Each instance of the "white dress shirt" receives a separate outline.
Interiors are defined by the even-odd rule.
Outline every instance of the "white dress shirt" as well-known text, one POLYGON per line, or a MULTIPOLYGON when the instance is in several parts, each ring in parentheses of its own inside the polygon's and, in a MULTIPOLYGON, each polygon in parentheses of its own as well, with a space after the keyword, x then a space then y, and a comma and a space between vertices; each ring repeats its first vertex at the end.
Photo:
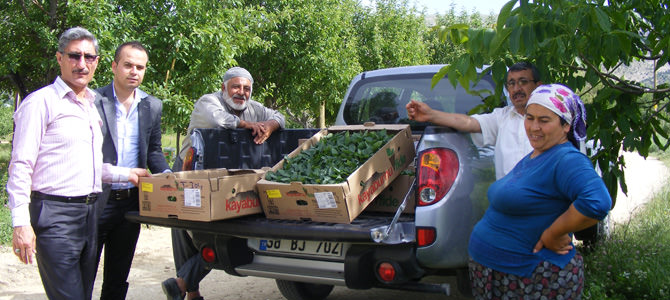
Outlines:
POLYGON ((501 108, 497 108, 488 114, 472 115, 473 118, 477 119, 480 125, 482 133, 482 141, 473 138, 473 140, 480 145, 477 146, 492 145, 495 147, 494 156, 496 179, 500 179, 506 174, 526 155, 533 151, 525 131, 524 124, 525 117, 517 112, 513 106, 508 106, 501 108))
MULTIPOLYGON (((142 98, 148 95, 139 89, 135 89, 132 104, 127 112, 123 104, 118 101, 115 89, 112 85, 116 110, 117 136, 117 166, 131 168, 137 168, 139 164, 139 131, 138 106, 142 98)), ((118 183, 112 184, 111 189, 115 190, 133 188, 133 184, 129 182, 118 183)))

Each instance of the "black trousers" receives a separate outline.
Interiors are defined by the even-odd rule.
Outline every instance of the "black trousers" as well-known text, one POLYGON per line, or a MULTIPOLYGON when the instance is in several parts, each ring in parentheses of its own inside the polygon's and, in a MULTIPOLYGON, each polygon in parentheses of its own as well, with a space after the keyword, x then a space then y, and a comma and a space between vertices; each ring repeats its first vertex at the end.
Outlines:
POLYGON ((103 281, 100 299, 108 300, 111 299, 125 299, 129 284, 127 281, 140 231, 140 224, 128 221, 125 217, 125 214, 130 211, 139 211, 137 187, 129 190, 124 190, 121 192, 112 190, 106 200, 106 204, 100 216, 98 224, 97 252, 96 261, 100 261, 102 251, 104 250, 103 281))
POLYGON ((97 201, 91 204, 81 203, 68 203, 32 198, 29 208, 32 226, 36 236, 36 257, 40 276, 48 299, 91 299, 97 266, 96 260, 97 244, 97 201))
MULTIPOLYGON (((202 259, 199 254, 199 250, 192 240, 192 239, 187 230, 173 228, 171 231, 171 235, 173 251, 173 257, 178 277, 182 278, 186 283, 186 288, 187 292, 192 292, 199 291, 199 284, 210 271, 202 259)), ((175 172, 181 171, 183 162, 177 154, 172 170, 175 172)))
POLYGON ((192 292, 199 291, 199 284, 204 278, 211 271, 201 257, 198 249, 192 240, 187 230, 173 228, 171 232, 173 251, 173 256, 178 277, 182 278, 186 283, 186 292, 192 292))

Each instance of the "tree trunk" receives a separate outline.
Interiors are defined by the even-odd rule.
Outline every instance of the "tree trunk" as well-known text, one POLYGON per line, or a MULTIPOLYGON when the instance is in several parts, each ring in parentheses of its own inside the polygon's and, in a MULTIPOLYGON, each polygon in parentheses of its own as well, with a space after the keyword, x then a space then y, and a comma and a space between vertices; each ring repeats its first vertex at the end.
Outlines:
POLYGON ((326 127, 325 122, 325 101, 322 101, 320 105, 319 125, 320 128, 324 128, 326 127))
POLYGON ((180 133, 181 132, 177 131, 176 136, 176 150, 175 148, 176 153, 175 158, 179 155, 180 149, 180 133))

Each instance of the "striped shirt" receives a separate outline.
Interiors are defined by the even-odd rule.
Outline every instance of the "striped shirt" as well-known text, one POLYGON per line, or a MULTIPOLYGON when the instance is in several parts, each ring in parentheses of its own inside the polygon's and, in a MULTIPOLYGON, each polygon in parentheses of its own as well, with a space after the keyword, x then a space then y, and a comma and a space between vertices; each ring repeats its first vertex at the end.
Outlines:
MULTIPOLYGON (((12 215, 13 227, 30 225, 29 205, 31 191, 38 191, 43 193, 61 196, 81 196, 100 191, 103 171, 101 120, 94 105, 95 93, 87 87, 85 100, 79 101, 74 92, 59 76, 53 83, 28 95, 18 108, 14 115, 15 129, 7 189, 9 197, 9 205, 12 215)), ((106 181, 117 181, 128 178, 128 169, 114 169, 110 166, 104 166, 106 173, 106 181)))

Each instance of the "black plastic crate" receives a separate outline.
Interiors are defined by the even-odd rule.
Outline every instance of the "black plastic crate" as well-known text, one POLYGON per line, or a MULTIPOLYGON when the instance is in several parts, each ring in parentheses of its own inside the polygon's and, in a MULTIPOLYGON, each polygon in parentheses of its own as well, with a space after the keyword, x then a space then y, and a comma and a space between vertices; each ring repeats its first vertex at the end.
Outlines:
POLYGON ((297 148, 301 139, 308 139, 321 130, 317 128, 305 129, 287 129, 276 131, 262 144, 255 144, 250 130, 246 129, 194 129, 200 132, 205 144, 203 156, 203 169, 219 168, 240 169, 259 169, 263 167, 271 167, 283 159, 284 157, 297 148))

